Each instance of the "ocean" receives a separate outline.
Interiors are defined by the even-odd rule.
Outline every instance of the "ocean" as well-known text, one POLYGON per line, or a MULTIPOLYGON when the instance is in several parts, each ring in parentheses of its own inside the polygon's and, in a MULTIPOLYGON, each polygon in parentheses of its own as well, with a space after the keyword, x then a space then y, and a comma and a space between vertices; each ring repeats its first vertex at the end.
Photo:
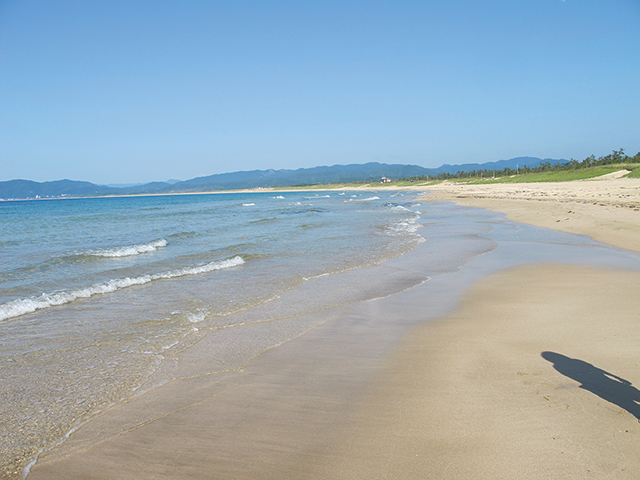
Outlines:
MULTIPOLYGON (((239 339, 251 324, 307 313, 388 293, 384 288, 323 291, 306 295, 306 300, 289 304, 293 311, 265 313, 265 306, 286 293, 300 288, 308 279, 355 271, 409 251, 425 240, 417 231, 421 208, 415 194, 387 192, 269 192, 0 202, 0 419, 0 455, 3 478, 21 471, 43 451, 61 442, 88 419, 170 379, 159 374, 166 358, 196 343, 205 333, 233 327, 239 339)), ((304 333, 310 326, 290 323, 273 334, 254 339, 243 337, 242 346, 226 345, 215 356, 221 369, 232 368, 263 351, 304 333)))

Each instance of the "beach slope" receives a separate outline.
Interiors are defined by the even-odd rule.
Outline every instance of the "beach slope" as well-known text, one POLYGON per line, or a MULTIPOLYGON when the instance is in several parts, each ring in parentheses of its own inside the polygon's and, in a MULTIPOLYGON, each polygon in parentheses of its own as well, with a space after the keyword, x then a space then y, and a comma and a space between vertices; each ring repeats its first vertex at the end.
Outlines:
POLYGON ((503 271, 479 282, 465 294, 462 305, 455 313, 439 321, 416 327, 379 373, 375 386, 347 434, 327 454, 328 460, 319 478, 370 479, 555 479, 640 479, 640 357, 637 350, 640 343, 640 300, 636 294, 640 273, 549 265, 531 265, 503 271))

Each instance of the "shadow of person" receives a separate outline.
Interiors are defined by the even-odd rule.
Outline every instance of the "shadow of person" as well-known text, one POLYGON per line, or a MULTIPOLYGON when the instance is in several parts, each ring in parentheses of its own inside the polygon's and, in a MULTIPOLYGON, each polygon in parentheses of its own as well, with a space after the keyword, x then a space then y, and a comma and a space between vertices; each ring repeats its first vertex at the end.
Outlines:
POLYGON ((589 391, 603 399, 624 409, 636 417, 640 422, 640 390, 632 386, 631 382, 592 365, 584 361, 567 357, 561 354, 545 351, 540 355, 545 359, 553 363, 554 368, 563 375, 581 383, 580 388, 589 391))

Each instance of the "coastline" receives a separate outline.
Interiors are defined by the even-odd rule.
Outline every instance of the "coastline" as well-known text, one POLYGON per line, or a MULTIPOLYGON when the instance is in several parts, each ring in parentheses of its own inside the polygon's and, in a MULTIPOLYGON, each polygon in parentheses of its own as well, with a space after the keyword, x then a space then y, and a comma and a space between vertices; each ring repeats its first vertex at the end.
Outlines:
MULTIPOLYGON (((89 197, 70 197, 42 198, 37 200, 57 200, 91 198, 119 198, 192 195, 214 195, 236 193, 308 192, 358 190, 364 191, 387 190, 426 192, 421 201, 447 201, 463 206, 476 207, 501 212, 513 221, 575 234, 586 235, 598 241, 619 248, 640 252, 640 179, 631 179, 609 174, 591 179, 568 182, 543 183, 479 184, 445 181, 435 185, 415 186, 362 185, 357 187, 314 188, 301 188, 293 189, 269 187, 251 189, 150 194, 116 195, 89 197)), ((13 201, 26 201, 35 199, 17 199, 13 201)))
POLYGON ((597 178, 590 180, 552 183, 502 184, 482 185, 444 182, 429 188, 431 192, 422 199, 428 201, 450 201, 463 206, 478 207, 505 213, 508 218, 514 221, 576 234, 586 235, 598 241, 620 248, 640 252, 640 179, 614 178, 597 178))
MULTIPOLYGON (((175 196, 210 195, 244 193, 267 193, 290 192, 309 192, 332 191, 361 190, 369 191, 379 189, 368 184, 355 187, 347 186, 343 186, 332 188, 314 188, 308 187, 298 188, 276 187, 259 187, 248 189, 220 190, 185 192, 150 193, 130 194, 124 194, 85 196, 69 196, 49 197, 27 198, 14 198, 4 199, 0 198, 0 202, 17 202, 30 201, 53 200, 101 199, 110 198, 126 198, 149 197, 175 196)), ((402 190, 407 188, 399 187, 392 190, 402 190)))
MULTIPOLYGON (((213 468, 216 478, 549 478, 584 478, 588 471, 576 469, 579 464, 594 472, 594 478, 637 478, 638 422, 628 411, 587 391, 555 370, 540 354, 549 351, 582 360, 638 386, 635 323, 639 306, 633 290, 639 272, 564 265, 536 265, 504 269, 487 255, 476 257, 472 265, 389 297, 323 312, 321 325, 293 341, 268 351, 238 371, 216 376, 184 376, 75 432, 68 443, 43 455, 28 478, 211 478, 213 468), (107 425, 115 419, 126 426, 116 435, 109 434, 107 425), (550 447, 545 433, 554 430, 560 450, 550 447), (596 464, 586 462, 585 453, 597 452, 596 464), (425 448, 416 454, 410 447, 416 442, 425 448), (463 305, 451 313, 463 291, 463 305), (554 396, 538 394, 541 387, 549 389, 554 396), (560 416, 564 411, 579 412, 575 417, 560 416), (539 403, 557 415, 544 415, 539 403), (540 458, 554 454, 552 461, 542 464, 540 458), (584 416, 594 421, 585 427, 584 416)), ((387 263, 390 268, 420 270, 408 255, 387 263)), ((420 246, 417 255, 428 256, 428 248, 420 246)))

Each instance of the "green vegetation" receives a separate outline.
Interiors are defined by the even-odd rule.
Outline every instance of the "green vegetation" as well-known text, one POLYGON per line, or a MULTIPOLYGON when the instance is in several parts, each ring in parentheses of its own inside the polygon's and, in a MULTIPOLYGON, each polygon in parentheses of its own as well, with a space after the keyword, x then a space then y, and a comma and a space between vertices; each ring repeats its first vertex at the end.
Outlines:
POLYGON ((573 159, 563 164, 552 165, 548 162, 534 168, 530 168, 525 165, 521 168, 515 169, 506 168, 500 171, 490 170, 483 170, 464 172, 460 171, 454 174, 442 173, 434 177, 429 176, 423 177, 415 177, 403 181, 414 181, 414 185, 431 180, 465 180, 470 183, 517 183, 540 182, 560 182, 592 178, 624 169, 631 170, 627 177, 640 178, 640 152, 633 157, 626 156, 621 148, 619 151, 614 150, 612 154, 597 158, 593 154, 580 162, 573 159))
MULTIPOLYGON (((636 166, 631 167, 632 169, 631 173, 630 173, 624 177, 629 178, 640 178, 640 165, 636 165, 636 166)), ((625 168, 629 169, 631 168, 627 165, 625 165, 625 168)))
POLYGON ((522 183, 545 182, 563 182, 588 179, 597 177, 618 171, 624 169, 640 172, 640 163, 632 168, 629 164, 612 165, 589 167, 573 170, 554 170, 546 172, 521 174, 504 177, 490 177, 484 180, 477 179, 470 179, 470 184, 491 183, 522 183))

